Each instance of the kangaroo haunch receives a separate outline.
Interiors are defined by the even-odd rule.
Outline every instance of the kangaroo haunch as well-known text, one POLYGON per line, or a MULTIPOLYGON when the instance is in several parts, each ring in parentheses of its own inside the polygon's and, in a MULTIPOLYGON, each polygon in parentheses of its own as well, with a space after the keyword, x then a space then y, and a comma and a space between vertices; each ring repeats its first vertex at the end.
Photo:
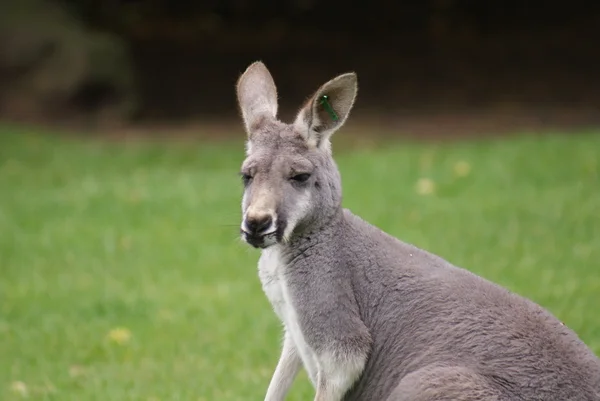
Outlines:
POLYGON ((357 92, 357 79, 354 73, 343 74, 322 85, 302 108, 291 126, 277 119, 277 89, 264 63, 256 62, 249 66, 237 83, 237 96, 248 136, 246 157, 241 170, 244 186, 241 233, 245 242, 263 250, 259 262, 259 275, 265 292, 285 328, 282 352, 265 397, 266 401, 283 401, 301 366, 305 368, 316 390, 316 401, 364 400, 371 401, 497 400, 600 401, 600 361, 578 336, 543 308, 528 300, 427 252, 400 241, 362 220, 341 206, 342 195, 340 175, 331 153, 330 137, 347 119, 357 92))

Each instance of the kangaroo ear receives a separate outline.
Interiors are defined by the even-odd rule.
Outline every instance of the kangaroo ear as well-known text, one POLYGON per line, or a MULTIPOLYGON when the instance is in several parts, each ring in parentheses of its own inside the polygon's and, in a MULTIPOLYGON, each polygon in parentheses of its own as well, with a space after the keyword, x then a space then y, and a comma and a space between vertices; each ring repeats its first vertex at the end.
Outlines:
POLYGON ((238 103, 248 136, 251 136, 254 131, 267 121, 276 119, 278 106, 277 97, 277 90, 273 79, 270 73, 266 67, 262 62, 257 61, 250 65, 238 80, 236 88, 238 103))
POLYGON ((302 108, 299 112, 294 123, 294 128, 302 134, 310 145, 321 148, 329 148, 329 137, 344 124, 353 106, 357 91, 357 77, 355 73, 347 73, 339 76, 322 85, 302 108))

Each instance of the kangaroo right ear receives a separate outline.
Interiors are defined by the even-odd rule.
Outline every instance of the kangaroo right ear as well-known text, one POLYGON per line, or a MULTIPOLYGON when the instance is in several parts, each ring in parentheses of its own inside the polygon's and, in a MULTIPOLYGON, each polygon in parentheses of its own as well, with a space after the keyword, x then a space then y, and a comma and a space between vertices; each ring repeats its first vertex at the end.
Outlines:
POLYGON ((270 73, 266 67, 262 62, 258 61, 251 64, 241 76, 238 81, 236 90, 237 94, 238 103, 248 136, 251 136, 252 132, 259 128, 266 120, 272 120, 276 119, 278 106, 277 97, 277 90, 273 79, 270 73))
POLYGON ((304 136, 308 143, 322 149, 327 149, 329 146, 329 137, 344 124, 353 106, 357 91, 357 77, 355 73, 345 73, 329 81, 320 87, 299 112, 294 123, 295 128, 304 136))

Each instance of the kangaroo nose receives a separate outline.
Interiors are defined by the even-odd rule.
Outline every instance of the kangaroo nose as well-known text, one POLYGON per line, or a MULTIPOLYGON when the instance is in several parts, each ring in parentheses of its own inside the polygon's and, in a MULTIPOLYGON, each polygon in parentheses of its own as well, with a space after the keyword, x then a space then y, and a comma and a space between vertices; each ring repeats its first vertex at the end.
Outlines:
POLYGON ((272 217, 269 215, 261 215, 257 216, 248 216, 246 219, 246 227, 250 234, 260 234, 267 230, 271 225, 273 221, 272 217))

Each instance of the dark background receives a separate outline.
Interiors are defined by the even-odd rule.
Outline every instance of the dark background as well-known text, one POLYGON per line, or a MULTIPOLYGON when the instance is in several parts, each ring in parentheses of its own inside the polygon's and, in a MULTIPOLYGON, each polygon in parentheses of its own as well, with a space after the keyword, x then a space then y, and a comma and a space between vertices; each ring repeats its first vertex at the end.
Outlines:
POLYGON ((354 118, 403 131, 441 134, 471 131, 517 130, 564 126, 588 126, 600 123, 600 2, 484 1, 448 0, 347 2, 334 0, 256 1, 6 0, 0 8, 0 115, 4 120, 78 125, 88 129, 196 122, 238 122, 234 90, 235 81, 248 64, 257 59, 263 60, 272 72, 279 88, 281 117, 289 120, 302 101, 323 82, 349 69, 358 72, 360 89, 354 118))

